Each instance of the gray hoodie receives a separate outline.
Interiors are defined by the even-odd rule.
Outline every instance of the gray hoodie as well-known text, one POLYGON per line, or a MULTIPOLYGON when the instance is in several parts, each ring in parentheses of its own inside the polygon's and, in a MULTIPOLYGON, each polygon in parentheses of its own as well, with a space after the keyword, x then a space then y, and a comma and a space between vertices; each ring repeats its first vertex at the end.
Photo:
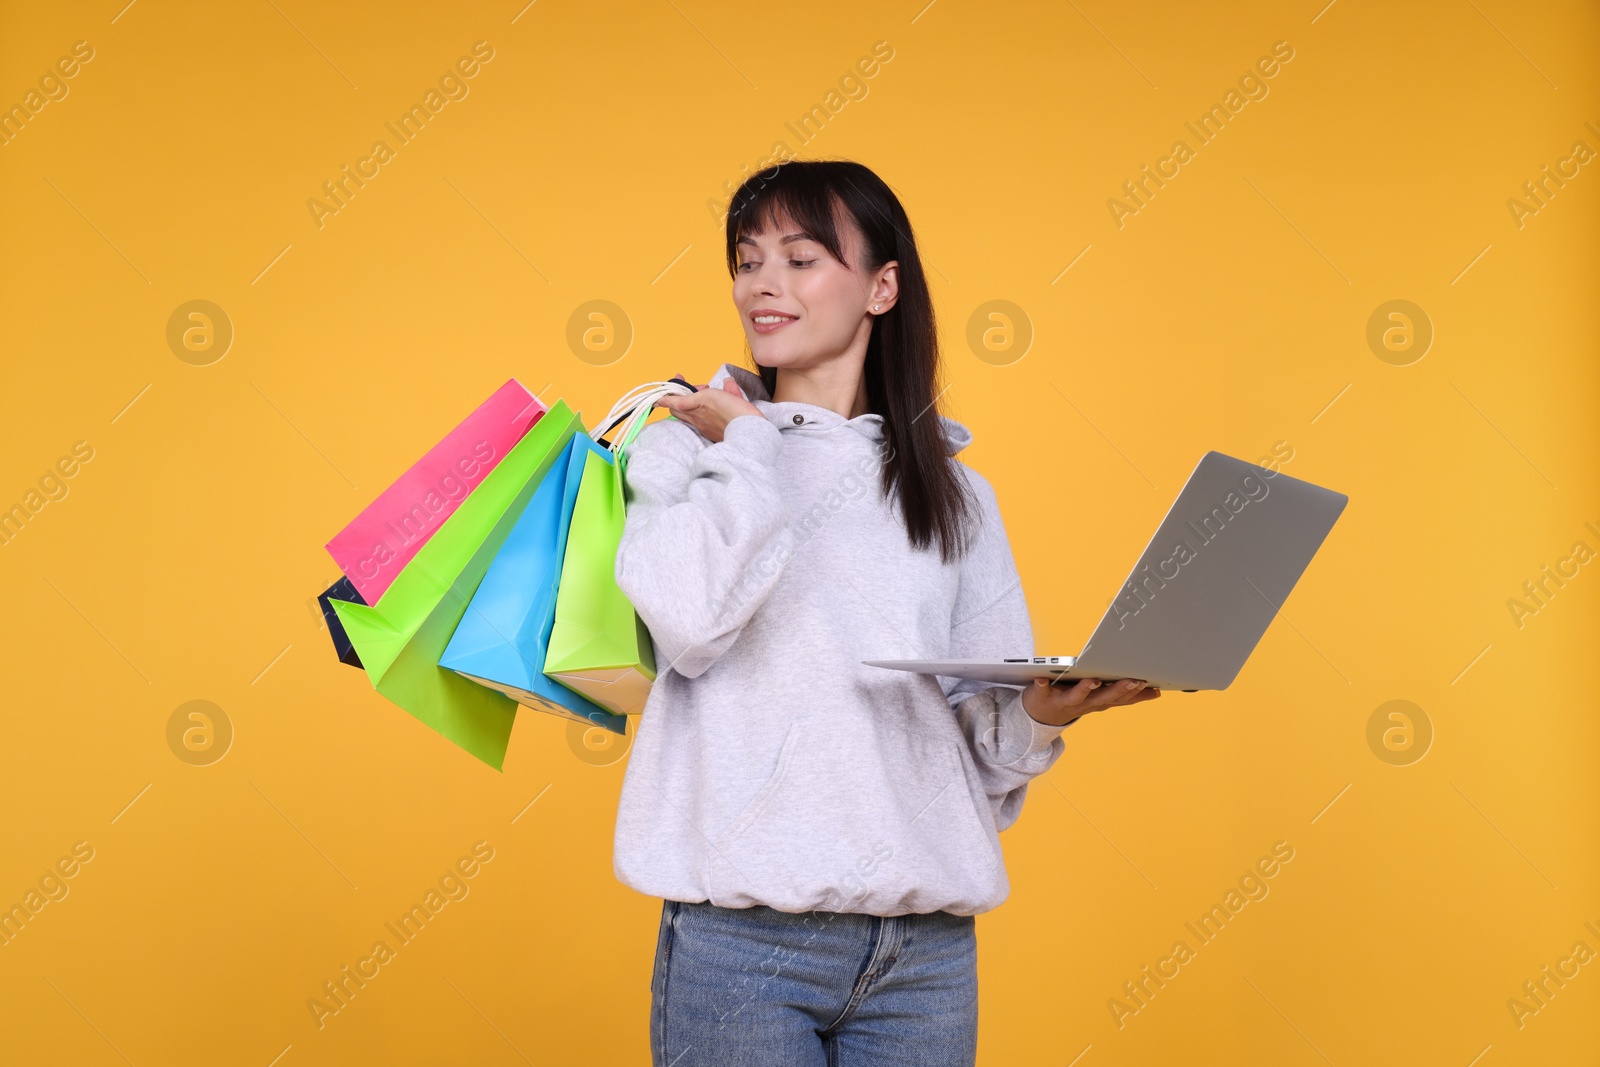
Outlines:
MULTIPOLYGON (((675 417, 653 422, 640 431, 625 462, 626 522, 615 561, 615 577, 651 633, 658 674, 639 720, 619 803, 613 865, 619 881, 647 895, 737 908, 763 904, 791 914, 819 910, 888 916, 939 911, 971 916, 998 906, 1010 892, 998 835, 1019 817, 1029 779, 1047 770, 1063 752, 1062 730, 1033 720, 1020 703, 1021 688, 865 666, 864 659, 1032 656, 1033 636, 1025 598, 993 489, 984 477, 957 461, 978 502, 982 525, 966 558, 944 565, 936 545, 913 552, 895 502, 880 491, 880 466, 889 446, 878 414, 845 417, 813 404, 771 401, 758 375, 724 363, 710 382, 717 389, 731 375, 764 417, 736 416, 717 444, 675 417)), ((973 439, 961 423, 939 415, 952 454, 973 439)))

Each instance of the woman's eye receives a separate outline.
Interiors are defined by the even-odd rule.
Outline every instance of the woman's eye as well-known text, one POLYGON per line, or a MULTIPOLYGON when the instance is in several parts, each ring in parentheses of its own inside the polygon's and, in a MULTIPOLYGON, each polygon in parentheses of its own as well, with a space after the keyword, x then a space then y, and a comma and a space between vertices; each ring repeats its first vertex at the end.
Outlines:
MULTIPOLYGON (((789 262, 796 267, 808 267, 815 264, 816 259, 805 260, 797 259, 791 259, 789 262)), ((748 268, 752 268, 759 265, 759 261, 746 261, 738 265, 737 270, 743 272, 748 268)))

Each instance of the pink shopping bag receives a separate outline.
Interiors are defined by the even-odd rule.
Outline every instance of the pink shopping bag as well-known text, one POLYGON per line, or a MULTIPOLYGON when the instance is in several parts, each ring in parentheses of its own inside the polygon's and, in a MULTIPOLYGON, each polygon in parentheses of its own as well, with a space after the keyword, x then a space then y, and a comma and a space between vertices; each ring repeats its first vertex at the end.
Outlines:
POLYGON ((469 494, 546 411, 546 407, 515 379, 509 380, 396 481, 325 546, 368 605, 376 605, 395 577, 469 494))

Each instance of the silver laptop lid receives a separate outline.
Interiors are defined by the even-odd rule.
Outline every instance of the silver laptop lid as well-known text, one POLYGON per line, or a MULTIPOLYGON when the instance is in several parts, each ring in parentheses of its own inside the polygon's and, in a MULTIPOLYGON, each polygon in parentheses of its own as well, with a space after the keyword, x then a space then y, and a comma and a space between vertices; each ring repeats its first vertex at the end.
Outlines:
POLYGON ((1108 678, 1142 678, 1173 689, 1225 689, 1234 679, 1347 504, 1348 496, 1211 450, 1203 456, 1068 674, 1108 678))

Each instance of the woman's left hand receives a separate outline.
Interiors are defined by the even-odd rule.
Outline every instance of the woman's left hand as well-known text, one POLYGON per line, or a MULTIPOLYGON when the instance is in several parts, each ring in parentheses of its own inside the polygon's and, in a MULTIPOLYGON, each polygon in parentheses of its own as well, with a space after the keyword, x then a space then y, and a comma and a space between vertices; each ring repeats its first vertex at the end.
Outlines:
POLYGON ((1021 692, 1023 707, 1030 717, 1046 725, 1065 726, 1086 714, 1158 698, 1161 690, 1142 681, 1124 679, 1110 680, 1080 679, 1073 685, 1054 684, 1047 678, 1037 678, 1021 692))

